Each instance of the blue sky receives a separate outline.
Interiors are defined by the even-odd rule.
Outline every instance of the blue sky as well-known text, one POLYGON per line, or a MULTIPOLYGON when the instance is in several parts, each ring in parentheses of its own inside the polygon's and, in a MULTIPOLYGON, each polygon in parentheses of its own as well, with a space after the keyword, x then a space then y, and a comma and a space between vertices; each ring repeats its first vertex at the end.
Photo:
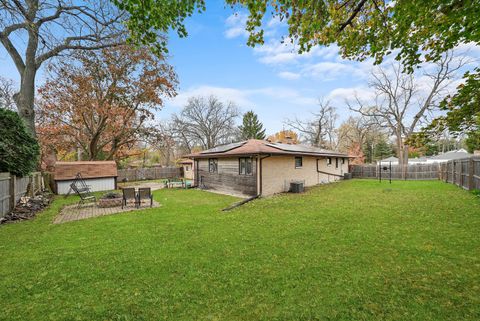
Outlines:
POLYGON ((178 38, 173 32, 170 36, 169 50, 171 55, 170 60, 178 74, 180 82, 179 95, 172 101, 167 102, 165 108, 160 114, 160 118, 167 118, 171 113, 179 110, 190 96, 215 94, 223 100, 232 100, 244 111, 252 109, 257 113, 270 134, 282 129, 285 118, 308 117, 309 112, 315 110, 318 98, 330 99, 336 103, 343 117, 350 113, 344 106, 344 98, 354 90, 361 93, 368 71, 365 70, 366 63, 358 63, 340 60, 337 48, 315 48, 311 53, 299 56, 293 45, 281 45, 281 36, 285 34, 286 26, 275 20, 266 21, 266 45, 253 48, 246 46, 247 35, 244 30, 245 14, 213 3, 208 3, 206 12, 187 19, 187 28, 190 35, 186 38, 178 38))
MULTIPOLYGON (((308 118, 311 112, 316 110, 318 98, 330 101, 340 115, 339 122, 352 114, 345 105, 345 99, 353 99, 355 94, 367 102, 373 98, 372 89, 368 88, 368 78, 373 66, 372 61, 356 62, 344 60, 339 56, 337 47, 315 47, 308 54, 298 55, 292 43, 282 44, 281 40, 286 31, 286 25, 274 19, 265 20, 265 45, 252 48, 247 46, 244 26, 246 14, 224 6, 223 1, 216 0, 207 2, 207 11, 187 19, 187 27, 189 34, 187 38, 179 38, 172 32, 169 37, 170 63, 174 66, 179 78, 178 96, 172 100, 166 101, 164 109, 158 113, 157 119, 168 120, 171 114, 181 110, 190 96, 214 94, 225 101, 235 102, 244 113, 251 109, 256 112, 270 134, 282 129, 286 118, 308 118)), ((13 63, 4 50, 0 46, 0 76, 13 79, 18 83, 18 75, 13 63)), ((37 85, 41 84, 45 78, 42 69, 37 77, 37 85)), ((477 46, 473 52, 475 57, 480 57, 480 51, 477 46)))

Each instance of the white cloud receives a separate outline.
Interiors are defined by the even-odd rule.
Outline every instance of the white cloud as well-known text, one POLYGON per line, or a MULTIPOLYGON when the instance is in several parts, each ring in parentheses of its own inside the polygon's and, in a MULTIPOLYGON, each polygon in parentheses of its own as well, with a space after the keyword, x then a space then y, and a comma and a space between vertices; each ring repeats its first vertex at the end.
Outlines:
POLYGON ((190 97, 199 96, 208 96, 212 95, 216 96, 223 101, 231 101, 235 103, 240 106, 248 106, 253 104, 248 98, 248 92, 239 89, 226 87, 219 87, 204 85, 190 88, 186 90, 181 90, 175 98, 170 101, 171 105, 178 107, 182 107, 186 105, 190 97))
POLYGON ((289 80, 296 80, 300 78, 302 76, 298 73, 286 71, 282 71, 284 72, 279 72, 277 75, 281 78, 289 80))
POLYGON ((358 78, 362 78, 367 75, 359 68, 354 66, 347 63, 331 62, 319 62, 321 63, 311 64, 305 67, 304 68, 304 73, 314 78, 319 78, 323 80, 334 80, 340 77, 344 77, 345 76, 351 78, 353 77, 358 78))
POLYGON ((226 19, 225 24, 227 28, 224 33, 225 37, 230 39, 238 37, 247 37, 248 35, 247 30, 246 32, 245 27, 247 19, 247 15, 243 13, 235 13, 231 15, 226 19))
POLYGON ((296 90, 289 87, 271 87, 253 88, 241 89, 226 87, 221 87, 202 85, 183 90, 173 99, 169 103, 171 106, 182 107, 186 105, 190 97, 197 96, 207 96, 212 95, 216 96, 223 101, 231 101, 235 103, 239 106, 245 108, 256 105, 254 102, 267 98, 271 101, 280 101, 293 105, 310 107, 316 104, 316 99, 305 95, 296 90))
POLYGON ((326 99, 332 102, 332 104, 343 105, 347 101, 353 101, 357 98, 361 101, 365 103, 373 103, 375 98, 375 94, 373 89, 368 87, 362 86, 356 86, 358 87, 342 88, 337 88, 333 90, 327 95, 326 99))

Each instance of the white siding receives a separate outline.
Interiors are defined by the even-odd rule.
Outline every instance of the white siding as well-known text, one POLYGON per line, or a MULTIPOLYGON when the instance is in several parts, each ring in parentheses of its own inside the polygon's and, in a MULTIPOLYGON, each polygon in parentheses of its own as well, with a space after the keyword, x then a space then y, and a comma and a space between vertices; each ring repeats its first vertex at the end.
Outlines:
MULTIPOLYGON (((90 187, 93 192, 98 191, 107 191, 115 189, 115 180, 112 176, 108 178, 103 178, 85 179, 86 183, 90 187)), ((65 181, 57 181, 57 194, 67 194, 70 189, 70 184, 75 180, 67 180, 65 181)))

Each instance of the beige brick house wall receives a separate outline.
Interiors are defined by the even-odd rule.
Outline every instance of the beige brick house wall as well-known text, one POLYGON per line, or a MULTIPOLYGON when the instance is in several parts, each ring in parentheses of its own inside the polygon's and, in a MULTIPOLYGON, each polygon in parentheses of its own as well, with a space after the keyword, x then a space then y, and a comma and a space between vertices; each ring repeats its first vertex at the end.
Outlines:
POLYGON ((339 177, 317 172, 317 159, 318 161, 318 170, 329 173, 340 175, 348 172, 348 160, 346 157, 343 164, 342 158, 338 158, 338 169, 336 166, 336 158, 332 157, 332 164, 327 166, 327 158, 323 158, 303 156, 303 166, 300 168, 295 168, 295 156, 272 156, 262 160, 262 195, 266 196, 274 194, 288 191, 290 182, 295 181, 304 181, 306 187, 319 184, 332 182, 340 179, 339 177))

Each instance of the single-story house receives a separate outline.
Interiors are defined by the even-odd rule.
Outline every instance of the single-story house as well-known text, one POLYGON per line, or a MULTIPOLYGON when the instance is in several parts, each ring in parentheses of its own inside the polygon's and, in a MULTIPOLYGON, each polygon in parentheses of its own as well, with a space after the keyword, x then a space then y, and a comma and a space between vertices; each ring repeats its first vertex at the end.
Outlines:
POLYGON ((464 149, 458 149, 460 150, 455 150, 447 152, 428 158, 426 163, 445 163, 451 160, 456 160, 461 159, 468 158, 473 156, 474 155, 469 153, 464 149))
POLYGON ((193 180, 194 178, 194 161, 191 159, 181 159, 178 163, 182 166, 183 170, 183 174, 185 179, 188 179, 193 180))
POLYGON ((92 191, 102 191, 113 190, 117 188, 117 166, 115 161, 75 161, 71 162, 56 162, 54 168, 54 174, 55 190, 57 194, 67 194, 70 190, 70 184, 75 181, 77 174, 80 174, 92 191))
POLYGON ((384 165, 398 165, 399 161, 400 160, 396 157, 392 156, 381 160, 377 162, 377 164, 384 165))
POLYGON ((214 190, 225 193, 246 195, 251 196, 261 195, 265 196, 288 191, 292 182, 303 182, 305 187, 339 180, 348 172, 349 156, 345 154, 318 148, 300 145, 277 143, 254 139, 221 146, 187 156, 194 160, 194 184, 201 188, 214 190))

